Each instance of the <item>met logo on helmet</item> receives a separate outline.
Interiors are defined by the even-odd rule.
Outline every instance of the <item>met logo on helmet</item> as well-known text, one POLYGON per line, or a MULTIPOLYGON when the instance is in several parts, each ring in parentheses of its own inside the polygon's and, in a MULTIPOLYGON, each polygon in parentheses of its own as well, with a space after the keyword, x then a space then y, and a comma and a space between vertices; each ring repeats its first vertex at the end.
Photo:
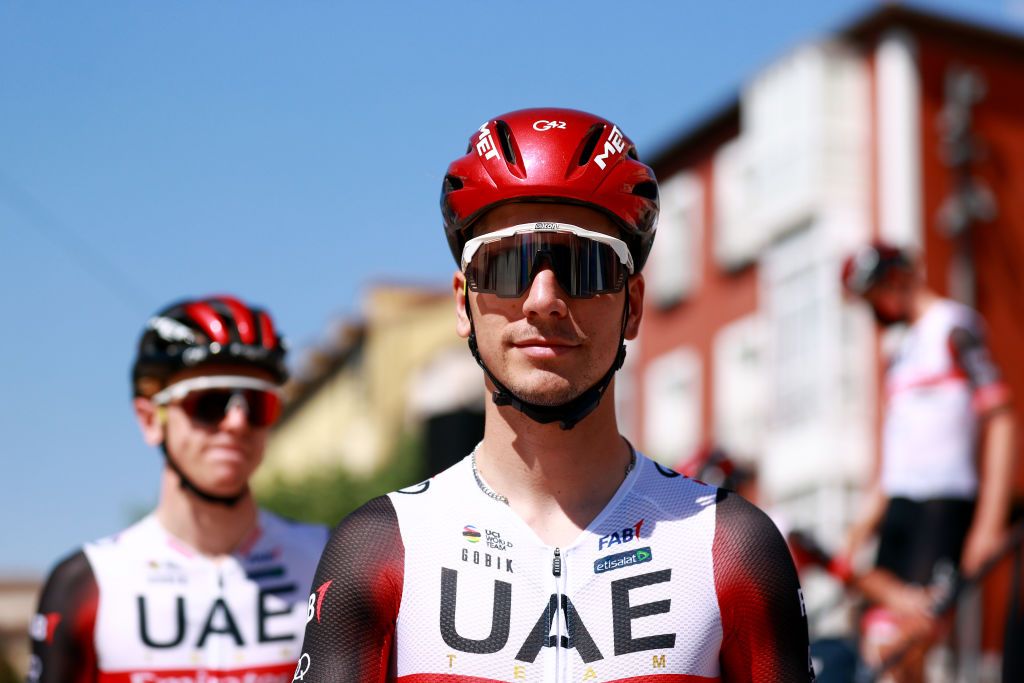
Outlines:
POLYGON ((606 161, 610 155, 622 153, 625 147, 625 141, 621 132, 614 124, 607 139, 605 140, 602 153, 594 157, 594 163, 598 165, 602 170, 606 168, 606 161))
POLYGON ((500 155, 494 144, 492 134, 486 122, 478 129, 479 133, 478 139, 475 145, 476 150, 479 156, 481 156, 486 160, 499 157, 500 155))

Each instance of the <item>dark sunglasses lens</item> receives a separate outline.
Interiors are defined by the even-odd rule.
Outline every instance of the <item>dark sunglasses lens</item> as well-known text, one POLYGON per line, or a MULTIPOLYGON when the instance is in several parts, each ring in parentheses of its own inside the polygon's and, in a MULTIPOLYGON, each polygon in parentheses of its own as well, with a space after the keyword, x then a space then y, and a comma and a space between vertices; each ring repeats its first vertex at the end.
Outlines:
POLYGON ((256 390, 247 390, 243 391, 248 407, 248 415, 249 423, 255 427, 267 427, 274 423, 280 415, 282 406, 281 399, 274 393, 256 390))
POLYGON ((546 233, 527 233, 506 238, 481 246, 467 267, 466 273, 469 286, 473 291, 495 294, 500 297, 513 298, 522 296, 543 264, 550 264, 562 289, 573 298, 588 298, 598 294, 620 291, 625 281, 626 269, 609 245, 573 235, 546 233))
POLYGON ((182 409, 194 420, 207 424, 218 424, 224 417, 233 392, 225 389, 214 389, 210 390, 191 392, 181 401, 182 409))
POLYGON ((281 400, 275 393, 250 389, 243 390, 219 389, 190 392, 181 403, 183 410, 193 419, 204 424, 213 425, 219 424, 226 415, 233 396, 238 392, 244 397, 247 408, 247 418, 250 425, 256 427, 265 427, 271 425, 279 417, 281 410, 281 400))

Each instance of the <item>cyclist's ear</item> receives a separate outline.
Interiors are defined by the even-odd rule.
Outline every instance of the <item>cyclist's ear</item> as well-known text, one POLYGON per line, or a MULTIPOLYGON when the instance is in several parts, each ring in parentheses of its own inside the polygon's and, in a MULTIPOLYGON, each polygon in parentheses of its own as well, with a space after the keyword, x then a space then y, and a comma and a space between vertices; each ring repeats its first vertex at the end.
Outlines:
POLYGON ((643 308, 645 289, 645 281, 643 275, 639 273, 628 277, 626 289, 626 293, 629 298, 629 312, 625 327, 625 339, 630 340, 635 339, 638 335, 643 313, 643 308))
POLYGON ((453 277, 453 292, 455 301, 456 323, 456 331, 459 336, 467 339, 472 331, 471 323, 466 308, 469 304, 468 284, 465 275, 460 271, 456 271, 453 277))
POLYGON ((149 446, 158 446, 164 441, 164 425, 166 417, 166 407, 156 406, 150 398, 136 397, 133 400, 133 409, 144 440, 149 446))

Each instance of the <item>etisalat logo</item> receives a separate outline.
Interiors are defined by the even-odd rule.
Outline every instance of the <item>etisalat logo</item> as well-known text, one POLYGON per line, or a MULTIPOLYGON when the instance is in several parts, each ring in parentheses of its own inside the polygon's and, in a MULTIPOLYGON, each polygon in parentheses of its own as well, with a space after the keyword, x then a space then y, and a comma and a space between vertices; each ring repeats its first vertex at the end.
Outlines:
POLYGON ((652 554, 650 546, 627 552, 606 556, 595 561, 594 566, 594 572, 599 573, 632 566, 652 561, 652 554))

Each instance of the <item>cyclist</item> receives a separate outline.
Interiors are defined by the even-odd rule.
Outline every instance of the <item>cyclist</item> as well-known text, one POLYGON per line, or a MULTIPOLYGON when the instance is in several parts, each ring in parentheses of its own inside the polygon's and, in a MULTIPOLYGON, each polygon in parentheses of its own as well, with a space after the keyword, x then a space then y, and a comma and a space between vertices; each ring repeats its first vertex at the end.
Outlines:
POLYGON ((280 385, 286 379, 285 350, 269 314, 232 297, 222 296, 175 302, 149 319, 139 341, 132 372, 133 408, 145 442, 162 450, 165 462, 156 510, 117 535, 85 546, 58 564, 47 580, 31 630, 30 681, 130 681, 134 683, 243 680, 274 682, 290 680, 298 657, 305 614, 305 595, 327 536, 326 528, 291 523, 257 507, 247 483, 261 461, 269 428, 281 411, 280 385))
POLYGON ((909 325, 886 369, 881 459, 861 515, 849 532, 844 554, 851 558, 876 530, 880 538, 876 566, 899 578, 877 600, 900 619, 916 623, 911 629, 919 634, 931 628, 924 609, 933 599, 924 588, 957 568, 971 573, 1001 546, 1007 532, 1012 480, 1014 426, 1009 392, 985 345, 982 321, 973 309, 937 295, 924 284, 909 253, 878 241, 864 246, 845 260, 841 279, 847 291, 866 300, 881 327, 903 323, 909 325), (982 443, 981 481, 975 459, 982 443))
POLYGON ((594 681, 811 681, 806 624, 796 575, 784 541, 764 514, 734 494, 689 479, 640 455, 617 431, 612 378, 624 359, 624 341, 638 335, 645 285, 640 273, 652 245, 658 212, 657 184, 650 168, 638 161, 634 146, 615 124, 590 114, 561 108, 516 111, 490 120, 472 134, 467 154, 452 163, 444 179, 441 203, 448 243, 459 267, 453 281, 457 328, 479 363, 492 400, 487 403, 484 440, 463 461, 423 483, 371 501, 341 522, 325 549, 310 596, 307 629, 296 678, 305 681, 594 681))

